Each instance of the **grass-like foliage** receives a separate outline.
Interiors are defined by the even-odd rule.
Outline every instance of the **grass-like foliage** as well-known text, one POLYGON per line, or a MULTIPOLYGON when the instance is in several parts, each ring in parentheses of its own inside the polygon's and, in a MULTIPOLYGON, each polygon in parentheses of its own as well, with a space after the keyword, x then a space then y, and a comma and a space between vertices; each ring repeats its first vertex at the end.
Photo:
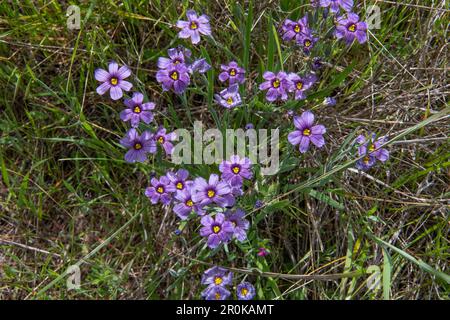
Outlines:
POLYGON ((449 264, 449 129, 447 36, 449 11, 444 1, 376 1, 380 15, 370 7, 375 1, 340 1, 230 1, 96 0, 92 1, 8 0, 0 2, 0 299, 204 299, 448 299, 450 292, 449 264), (175 129, 192 129, 196 120, 225 134, 227 129, 279 129, 279 172, 264 176, 261 163, 233 157, 222 163, 173 164, 171 155, 176 141, 175 129), (70 4, 79 6, 80 28, 70 28, 73 10, 66 14, 70 4), (80 268, 80 288, 70 288, 76 267, 80 268), (320 2, 342 4, 321 7, 320 2))

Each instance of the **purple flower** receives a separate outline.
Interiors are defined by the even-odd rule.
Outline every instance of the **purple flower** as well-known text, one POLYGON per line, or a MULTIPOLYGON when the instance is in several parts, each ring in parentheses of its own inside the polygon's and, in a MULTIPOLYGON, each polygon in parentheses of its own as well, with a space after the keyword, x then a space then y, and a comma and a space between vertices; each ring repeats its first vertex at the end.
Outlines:
POLYGON ((308 25, 308 19, 306 15, 305 16, 296 22, 289 19, 286 19, 282 25, 282 36, 283 40, 288 41, 295 39, 296 41, 300 41, 302 34, 307 32, 309 30, 308 25))
POLYGON ((287 92, 291 89, 292 85, 291 81, 289 80, 288 76, 285 72, 281 71, 276 74, 267 70, 263 75, 263 77, 266 81, 259 85, 259 90, 268 90, 266 95, 266 99, 271 102, 276 101, 279 97, 282 100, 287 100, 288 96, 287 92))
POLYGON ((342 39, 343 38, 346 42, 348 46, 356 39, 361 44, 367 42, 367 25, 365 22, 359 21, 359 16, 354 13, 348 13, 346 17, 342 16, 337 19, 337 24, 335 34, 338 39, 342 39))
POLYGON ((193 185, 193 181, 187 179, 189 175, 189 171, 182 169, 180 169, 175 173, 171 171, 167 172, 166 176, 168 177, 171 183, 175 188, 177 191, 181 191, 193 185))
POLYGON ((179 38, 191 38, 191 42, 194 44, 200 43, 200 34, 207 35, 211 35, 211 29, 208 16, 204 15, 198 17, 196 12, 193 10, 188 10, 186 14, 188 21, 179 20, 176 25, 178 28, 182 29, 178 34, 179 38))
POLYGON ((172 68, 177 65, 180 64, 186 64, 186 60, 191 56, 191 51, 182 47, 177 47, 179 48, 174 48, 168 49, 168 54, 169 58, 163 57, 159 57, 158 60, 157 65, 159 69, 165 69, 172 68))
POLYGON ((124 79, 128 78, 131 74, 131 70, 126 66, 119 67, 115 61, 110 62, 108 67, 108 71, 103 69, 99 68, 95 70, 94 75, 96 80, 103 83, 99 86, 98 86, 96 90, 98 94, 103 95, 110 89, 110 96, 113 100, 117 100, 123 97, 123 90, 130 91, 132 87, 132 84, 124 79))
POLYGON ((233 273, 224 268, 216 266, 213 267, 205 271, 203 275, 201 280, 201 284, 211 286, 209 285, 222 286, 231 285, 232 281, 233 273))
POLYGON ((238 185, 232 186, 230 185, 231 190, 231 194, 235 197, 238 197, 243 195, 244 194, 243 190, 242 185, 238 185))
POLYGON ((161 176, 159 180, 155 178, 151 178, 151 186, 147 187, 145 191, 145 195, 149 198, 152 204, 156 204, 160 201, 162 204, 166 205, 170 204, 171 200, 171 194, 177 190, 170 184, 170 180, 165 176, 161 176))
POLYGON ((213 249, 217 247, 222 243, 227 243, 230 239, 229 234, 233 233, 234 229, 232 223, 225 220, 225 216, 221 213, 217 213, 213 219, 210 215, 206 215, 202 217, 201 222, 203 226, 200 230, 200 235, 207 238, 207 244, 209 248, 213 249))
POLYGON ((174 197, 175 199, 175 204, 173 208, 174 212, 183 220, 187 219, 187 218, 192 211, 196 212, 199 215, 204 215, 205 211, 197 204, 192 200, 192 188, 188 187, 183 190, 176 193, 174 197))
POLYGON ((199 203, 203 207, 214 203, 222 207, 233 206, 235 201, 234 197, 231 193, 231 189, 227 182, 219 180, 219 176, 216 174, 211 174, 208 183, 204 178, 200 177, 195 179, 193 187, 195 191, 192 198, 193 198, 194 202, 199 203))
POLYGON ((155 104, 151 102, 143 103, 143 99, 144 97, 142 93, 134 92, 131 99, 124 99, 124 104, 128 107, 120 113, 121 120, 125 122, 130 121, 132 126, 133 127, 137 127, 141 121, 147 124, 153 120, 153 113, 149 110, 153 110, 155 108, 155 104))
POLYGON ((264 203, 263 201, 258 199, 258 201, 257 199, 254 205, 254 208, 257 209, 261 208, 264 204, 264 203))
POLYGON ((321 57, 314 57, 311 64, 312 69, 316 71, 322 69, 324 65, 321 57))
POLYGON ((377 139, 375 133, 372 133, 370 139, 366 139, 363 135, 359 135, 356 140, 359 145, 358 152, 359 156, 366 155, 370 155, 374 157, 379 161, 384 162, 389 159, 389 151, 386 149, 380 147, 387 142, 387 138, 384 137, 377 139))
POLYGON ((301 153, 305 153, 308 150, 310 142, 311 142, 316 146, 320 148, 326 143, 322 135, 326 132, 326 128, 322 125, 313 125, 314 121, 314 117, 313 113, 309 111, 304 111, 301 116, 294 116, 294 124, 297 129, 288 135, 288 141, 293 145, 300 145, 299 149, 301 153))
POLYGON ((336 99, 337 98, 331 97, 326 97, 323 102, 324 105, 327 106, 331 106, 329 107, 335 106, 337 102, 336 99))
POLYGON ((332 12, 335 13, 339 12, 339 7, 342 7, 344 10, 348 12, 352 10, 353 4, 353 0, 320 0, 320 6, 323 7, 330 7, 332 12))
POLYGON ((233 84, 228 88, 221 91, 220 94, 215 94, 215 98, 218 103, 222 106, 228 109, 234 108, 235 107, 241 104, 242 101, 238 90, 238 84, 233 84))
POLYGON ((230 210, 226 212, 225 216, 227 221, 231 222, 233 229, 231 236, 234 236, 238 241, 243 242, 247 237, 247 231, 249 228, 250 224, 248 220, 244 219, 245 213, 244 211, 240 209, 236 209, 235 213, 230 210))
POLYGON ((177 48, 172 48, 168 50, 168 58, 164 57, 158 58, 158 69, 172 69, 179 64, 184 65, 191 74, 195 72, 204 73, 212 67, 205 61, 207 60, 203 58, 195 60, 191 65, 190 63, 191 51, 181 46, 177 48))
POLYGON ((297 39, 296 43, 303 47, 304 52, 309 53, 309 52, 314 46, 316 42, 317 44, 318 38, 316 37, 314 37, 310 30, 308 30, 301 34, 301 36, 297 39))
POLYGON ((248 123, 245 125, 245 129, 247 130, 254 129, 254 125, 252 123, 248 123))
POLYGON ((203 73, 207 72, 211 67, 208 63, 207 63, 205 58, 201 58, 194 61, 192 64, 188 66, 188 69, 190 73, 196 72, 203 73))
POLYGON ((152 139, 152 135, 149 131, 145 131, 140 137, 136 129, 132 128, 127 133, 125 137, 120 140, 120 144, 125 147, 129 149, 125 156, 125 160, 130 163, 137 162, 144 162, 147 158, 147 153, 156 153, 156 144, 152 139))
POLYGON ((229 84, 231 85, 235 83, 243 83, 245 80, 245 71, 243 68, 239 67, 237 63, 235 61, 231 61, 228 65, 221 65, 221 69, 222 71, 219 75, 218 79, 222 82, 229 80, 229 84))
POLYGON ((376 158, 372 154, 368 154, 361 159, 356 162, 356 165, 357 169, 365 171, 369 169, 375 165, 376 163, 376 158))
POLYGON ((189 85, 190 81, 189 68, 184 64, 180 63, 172 66, 166 69, 161 69, 157 72, 156 77, 157 81, 162 84, 163 91, 167 91, 173 88, 174 92, 180 95, 186 88, 189 85))
POLYGON ((204 290, 202 291, 201 295, 207 300, 226 300, 231 294, 225 287, 221 286, 209 286, 204 290))
POLYGON ((295 91, 295 99, 298 100, 302 100, 306 98, 305 91, 306 91, 311 88, 316 81, 317 81, 317 77, 315 75, 311 74, 307 76, 303 77, 301 77, 294 73, 290 73, 288 76, 293 85, 291 89, 291 91, 295 91))
POLYGON ((173 141, 177 138, 175 132, 167 133, 166 134, 166 130, 164 127, 160 127, 154 135, 153 138, 156 142, 162 146, 165 151, 166 155, 171 155, 173 150, 173 144, 169 141, 173 141))
POLYGON ((249 300, 253 299, 256 293, 254 286, 251 283, 247 282, 242 282, 237 286, 236 293, 238 300, 249 300))
POLYGON ((229 161, 224 160, 219 166, 219 170, 222 174, 221 176, 223 180, 229 183, 233 187, 242 185, 244 179, 252 179, 251 162, 248 158, 241 158, 237 155, 232 155, 229 161))

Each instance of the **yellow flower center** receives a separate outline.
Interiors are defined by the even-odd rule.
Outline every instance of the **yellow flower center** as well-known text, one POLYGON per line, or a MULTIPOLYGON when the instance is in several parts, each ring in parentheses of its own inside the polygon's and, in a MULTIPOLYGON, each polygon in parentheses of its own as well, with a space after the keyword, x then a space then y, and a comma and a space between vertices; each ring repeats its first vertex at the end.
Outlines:
POLYGON ((219 233, 221 229, 219 225, 218 227, 217 225, 213 227, 213 232, 217 234, 218 233, 219 233))
POLYGON ((303 131, 303 135, 306 136, 310 136, 311 134, 311 130, 309 129, 304 129, 303 131))
POLYGON ((188 207, 192 207, 193 205, 193 201, 192 200, 188 200, 186 203, 186 204, 188 207))
POLYGON ((208 190, 207 192, 207 196, 210 198, 214 197, 215 195, 215 191, 213 190, 208 190))
POLYGON ((180 190, 183 189, 183 184, 180 182, 179 181, 176 185, 176 188, 180 190))
POLYGON ((218 300, 222 297, 221 296, 220 293, 216 293, 215 295, 215 299, 218 300))
POLYGON ((177 80, 178 80, 178 72, 174 71, 175 72, 172 72, 170 76, 172 78, 170 79, 177 80))
POLYGON ((142 145, 139 143, 135 143, 134 148, 135 150, 139 150, 142 149, 142 145))
POLYGON ((275 79, 277 80, 273 81, 273 84, 272 84, 274 88, 278 88, 280 85, 280 80, 279 79, 275 79))
POLYGON ((234 102, 232 98, 233 97, 229 97, 226 101, 228 105, 234 104, 232 103, 234 102))
POLYGON ((164 139, 162 136, 158 138, 158 142, 162 144, 164 143, 164 139))
POLYGON ((117 85, 118 83, 118 79, 116 77, 112 77, 110 80, 110 83, 113 85, 117 85))
POLYGON ((374 144, 371 144, 369 147, 369 151, 372 152, 376 150, 374 149, 376 149, 374 144))
POLYGON ((302 30, 301 29, 300 25, 296 24, 298 25, 295 25, 294 30, 297 34, 298 33, 302 30))
POLYGON ((248 293, 248 289, 246 288, 242 288, 241 291, 241 295, 245 297, 248 293))
POLYGON ((180 63, 181 63, 181 61, 177 59, 175 59, 173 63, 176 65, 180 63))
POLYGON ((305 47, 310 47, 312 43, 311 42, 310 40, 306 40, 304 43, 305 47))
POLYGON ((160 186, 160 187, 157 188, 157 192, 161 194, 164 192, 164 188, 160 186))
POLYGON ((217 286, 218 285, 222 284, 223 280, 221 277, 215 277, 214 282, 217 286))
POLYGON ((198 26, 196 22, 191 22, 190 27, 191 30, 194 30, 198 28, 198 26))
POLYGON ((240 172, 240 168, 238 166, 234 166, 232 169, 233 173, 238 174, 240 172))
POLYGON ((303 88, 303 84, 300 80, 298 83, 297 81, 296 87, 299 91, 300 90, 303 88))
POLYGON ((141 113, 141 108, 139 106, 135 106, 134 111, 134 113, 141 113))
POLYGON ((236 74, 236 71, 233 67, 230 71, 230 75, 233 76, 237 75, 236 74))
POLYGON ((370 157, 367 156, 363 158, 363 162, 367 165, 368 165, 370 161, 370 157))
POLYGON ((237 224, 235 221, 231 221, 231 222, 234 228, 235 226, 236 228, 237 224))
POLYGON ((349 31, 351 32, 355 32, 356 30, 356 24, 351 24, 348 28, 349 31))

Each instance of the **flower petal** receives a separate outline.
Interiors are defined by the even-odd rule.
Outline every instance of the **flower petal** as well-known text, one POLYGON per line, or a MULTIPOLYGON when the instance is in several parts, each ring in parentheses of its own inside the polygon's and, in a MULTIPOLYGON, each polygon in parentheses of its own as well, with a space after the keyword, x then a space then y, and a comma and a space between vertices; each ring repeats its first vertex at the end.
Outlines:
POLYGON ((95 70, 94 75, 96 80, 102 82, 104 82, 109 81, 110 75, 106 70, 98 68, 98 69, 95 70))
POLYGON ((108 69, 110 74, 116 74, 118 70, 118 65, 115 61, 111 61, 109 64, 108 69))
POLYGON ((320 135, 312 134, 310 137, 310 141, 316 146, 319 148, 323 147, 325 143, 325 141, 322 135, 320 135))
POLYGON ((310 141, 309 137, 303 136, 302 137, 300 143, 299 149, 301 153, 305 153, 308 150, 310 141))
POLYGON ((99 95, 103 95, 104 94, 111 88, 111 84, 109 82, 105 82, 103 83, 99 86, 97 87, 96 91, 99 95))
POLYGON ((111 99, 115 100, 119 100, 123 95, 122 89, 118 86, 112 86, 110 90, 110 95, 111 99))
POLYGON ((133 86, 132 83, 131 83, 127 81, 122 80, 121 82, 120 80, 118 87, 119 87, 124 90, 126 91, 130 91, 133 86))
POLYGON ((302 135, 301 131, 297 130, 294 131, 288 134, 288 140, 292 145, 296 145, 299 144, 303 135, 302 135))
POLYGON ((117 75, 120 79, 124 79, 130 76, 131 75, 131 71, 127 66, 123 66, 118 70, 117 75))
POLYGON ((321 125, 316 125, 311 128, 311 133, 314 135, 322 135, 326 133, 326 129, 325 126, 321 125))

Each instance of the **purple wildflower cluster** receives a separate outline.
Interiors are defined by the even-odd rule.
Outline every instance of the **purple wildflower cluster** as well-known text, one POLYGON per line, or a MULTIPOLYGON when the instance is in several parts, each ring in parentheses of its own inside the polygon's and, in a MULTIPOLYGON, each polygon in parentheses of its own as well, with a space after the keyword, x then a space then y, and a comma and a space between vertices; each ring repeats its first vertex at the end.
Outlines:
MULTIPOLYGON (((173 145, 169 142, 176 139, 175 133, 166 133, 166 129, 161 127, 154 133, 146 129, 140 136, 138 129, 140 123, 147 125, 154 121, 154 116, 152 112, 155 108, 155 103, 151 102, 144 102, 144 95, 139 92, 134 92, 131 98, 124 99, 124 104, 126 107, 120 114, 120 119, 124 122, 130 122, 131 128, 120 141, 121 145, 128 149, 125 155, 125 161, 132 163, 137 162, 146 162, 148 154, 153 154, 157 152, 157 144, 161 144, 168 156, 172 153, 173 145)), ((94 74, 95 79, 103 83, 97 88, 97 92, 101 95, 105 94, 109 89, 110 96, 114 101, 123 98, 123 91, 130 91, 133 85, 130 82, 123 80, 131 76, 131 70, 126 66, 119 67, 117 63, 113 61, 108 64, 108 71, 100 68, 96 69, 94 74)))
MULTIPOLYGON (((263 75, 264 82, 260 84, 259 89, 266 91, 266 99, 270 102, 274 102, 279 100, 284 101, 289 99, 288 93, 293 92, 295 100, 303 100, 307 98, 305 92, 311 88, 317 81, 317 76, 313 73, 308 74, 301 76, 295 73, 291 73, 282 71, 276 72, 266 71, 263 75)), ((347 44, 351 44, 355 39, 360 43, 366 42, 367 38, 367 23, 359 21, 359 16, 351 11, 353 7, 353 0, 321 0, 312 2, 314 7, 319 7, 330 8, 333 13, 338 14, 341 8, 347 13, 336 17, 336 25, 334 33, 337 39, 344 39, 347 44)), ((284 41, 293 41, 302 48, 305 53, 309 55, 319 40, 319 38, 309 24, 308 17, 306 14, 305 16, 296 21, 289 19, 284 20, 280 27, 280 35, 284 41)), ((323 65, 320 57, 312 57, 311 70, 317 71, 321 69, 323 65)))
POLYGON ((219 94, 215 94, 215 99, 218 104, 225 108, 230 109, 239 106, 242 102, 241 97, 239 91, 239 84, 243 84, 245 81, 245 69, 239 66, 236 61, 232 61, 227 65, 221 65, 221 72, 218 77, 219 81, 224 83, 227 82, 229 83, 229 87, 222 90, 219 94))
MULTIPOLYGON (((152 176, 149 184, 144 193, 152 205, 160 204, 169 208, 183 221, 197 216, 200 225, 199 233, 208 248, 215 249, 232 241, 245 242, 251 223, 245 218, 246 214, 237 204, 240 196, 244 195, 245 181, 253 179, 252 164, 249 159, 233 155, 218 166, 219 174, 213 173, 206 177, 191 177, 189 172, 184 169, 167 171, 158 177, 152 176)), ((149 154, 155 154, 159 147, 169 157, 174 150, 173 141, 177 138, 175 132, 168 132, 165 127, 155 125, 151 131, 148 127, 155 121, 154 112, 156 104, 146 100, 143 93, 133 91, 132 96, 124 99, 125 108, 120 114, 120 119, 131 127, 120 141, 121 145, 128 149, 125 155, 125 162, 145 162, 149 154)), ((307 94, 318 80, 318 73, 325 65, 320 57, 313 57, 309 59, 307 70, 301 74, 282 71, 275 72, 265 71, 262 76, 264 80, 259 86, 259 90, 266 91, 266 100, 270 102, 286 101, 291 97, 298 101, 307 99, 307 94)), ((168 50, 167 57, 159 57, 157 65, 156 81, 161 84, 163 91, 172 91, 179 95, 185 92, 195 73, 206 73, 211 67, 204 58, 193 60, 191 51, 181 46, 168 50)), ((353 0, 313 0, 317 8, 322 7, 334 14, 335 29, 334 33, 337 39, 342 39, 349 45, 356 40, 360 43, 367 42, 367 26, 365 22, 361 22, 358 15, 352 12, 353 0)), ((314 114, 308 110, 297 116, 291 109, 288 114, 293 117, 294 131, 290 132, 287 138, 290 144, 298 146, 300 153, 306 153, 312 145, 321 149, 325 144, 324 135, 327 131, 324 125, 316 124, 314 114)), ((227 109, 232 109, 242 104, 239 85, 244 85, 246 72, 235 60, 221 65, 218 80, 227 86, 214 96, 216 103, 227 109)), ((95 79, 102 83, 97 88, 97 92, 102 95, 109 91, 111 99, 118 100, 133 88, 133 84, 124 79, 131 77, 131 70, 126 66, 121 67, 115 62, 111 62, 107 70, 99 69, 95 70, 95 79)), ((309 24, 307 15, 296 21, 287 19, 281 24, 280 31, 283 41, 294 41, 308 57, 314 51, 320 37, 309 24)), ((226 300, 231 294, 227 287, 232 285, 233 273, 224 268, 214 267, 205 271, 201 283, 207 286, 200 295, 208 300, 226 300)), ((386 137, 378 138, 374 133, 368 138, 361 135, 357 139, 359 160, 356 165, 358 169, 367 170, 375 165, 377 161, 386 162, 389 157, 389 152, 381 147, 386 141, 386 137)), ((193 45, 199 44, 202 36, 211 36, 211 28, 208 16, 198 14, 192 10, 187 10, 187 21, 178 21, 176 25, 180 30, 178 36, 182 39, 190 39, 193 45)), ((241 300, 253 299, 256 290, 248 281, 237 284, 236 297, 241 300)), ((260 247, 256 255, 263 258, 270 253, 265 247, 260 247)), ((328 96, 322 104, 332 106, 336 104, 336 99, 328 96)), ((260 209, 265 205, 260 199, 255 202, 255 209, 260 209)), ((245 129, 254 128, 253 123, 248 123, 245 129)), ((182 229, 178 229, 175 234, 180 234, 182 229)))
MULTIPOLYGON (((337 39, 342 39, 349 45, 356 39, 360 44, 367 42, 367 24, 360 20, 359 16, 355 13, 352 12, 353 6, 353 0, 320 0, 320 2, 315 0, 316 7, 320 6, 329 10, 336 15, 334 35, 335 35, 337 39), (344 13, 342 16, 340 10, 341 8, 344 13)), ((282 24, 280 30, 283 41, 290 41, 295 40, 296 44, 303 48, 303 51, 308 54, 319 40, 319 38, 315 36, 315 32, 308 24, 308 17, 305 16, 297 21, 293 21, 287 18, 282 24)))
POLYGON ((290 41, 295 40, 296 44, 302 47, 307 54, 314 46, 317 42, 318 38, 314 36, 313 31, 308 24, 308 18, 309 17, 305 16, 297 21, 293 21, 289 19, 286 19, 281 26, 281 36, 284 41, 290 41))
POLYGON ((156 75, 156 80, 162 85, 163 91, 173 90, 176 94, 180 94, 184 92, 190 83, 191 77, 195 72, 204 73, 208 71, 211 67, 204 58, 198 59, 191 62, 191 51, 181 46, 177 48, 172 48, 168 50, 168 57, 160 57, 157 64, 159 69, 156 75))
POLYGON ((367 26, 366 22, 360 21, 359 17, 356 13, 352 12, 354 4, 354 0, 320 0, 320 7, 326 8, 326 10, 330 10, 336 17, 335 24, 336 24, 334 33, 337 39, 343 39, 346 43, 348 45, 352 44, 355 39, 361 44, 365 43, 367 40, 367 26), (341 12, 342 9, 343 15, 341 12))
MULTIPOLYGON (((222 267, 214 266, 204 272, 201 280, 201 284, 208 286, 202 291, 201 295, 204 299, 209 300, 225 300, 232 294, 226 287, 232 285, 233 273, 222 267)), ((243 282, 237 285, 236 294, 238 300, 249 300, 253 299, 256 293, 254 286, 248 282, 243 282)))
MULTIPOLYGON (((218 206, 223 208, 228 207, 234 207, 237 197, 243 194, 243 186, 244 180, 250 180, 253 175, 251 169, 251 163, 249 159, 233 155, 229 161, 225 160, 219 165, 220 177, 216 174, 212 174, 207 182, 204 178, 197 178, 194 182, 195 189, 194 202, 199 203, 201 207, 210 206, 218 206)), ((200 230, 200 236, 207 238, 207 246, 213 249, 217 248, 220 244, 229 242, 234 238, 241 242, 246 240, 247 236, 246 232, 249 228, 249 222, 245 218, 245 212, 238 208, 234 210, 229 209, 224 212, 219 212, 214 215, 206 214, 201 220, 202 227, 200 230)))
POLYGON ((281 71, 277 73, 267 71, 263 73, 264 82, 259 87, 260 90, 267 90, 266 97, 267 101, 272 102, 279 100, 286 101, 288 98, 288 93, 293 92, 294 94, 295 100, 302 100, 306 99, 306 93, 314 84, 317 80, 316 75, 312 74, 301 76, 295 73, 288 73, 281 71))
POLYGON ((180 168, 177 172, 170 171, 158 178, 154 177, 150 180, 150 186, 146 188, 145 193, 152 204, 173 205, 173 210, 176 215, 183 220, 187 220, 192 212, 202 217, 200 221, 201 225, 200 235, 206 238, 207 247, 214 249, 223 243, 227 243, 234 239, 241 242, 246 240, 249 223, 245 218, 245 212, 238 208, 232 209, 236 202, 236 197, 243 194, 243 181, 252 178, 251 163, 249 159, 232 156, 230 161, 223 161, 220 165, 221 176, 212 173, 207 180, 201 176, 189 181, 189 171, 180 168), (218 208, 222 210, 213 214, 208 212, 218 208))
POLYGON ((376 164, 377 160, 381 162, 386 162, 389 158, 389 151, 381 146, 387 142, 387 138, 385 137, 377 138, 377 135, 375 133, 371 133, 369 139, 362 135, 359 135, 356 140, 356 143, 359 145, 358 150, 358 156, 362 158, 356 163, 356 167, 361 170, 367 170, 371 168, 376 164))

